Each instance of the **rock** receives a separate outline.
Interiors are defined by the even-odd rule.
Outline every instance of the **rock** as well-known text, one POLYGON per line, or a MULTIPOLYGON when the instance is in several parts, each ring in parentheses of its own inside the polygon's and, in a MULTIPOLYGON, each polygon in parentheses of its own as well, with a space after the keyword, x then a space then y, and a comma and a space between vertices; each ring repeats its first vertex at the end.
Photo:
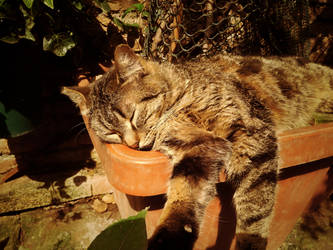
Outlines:
POLYGON ((99 213, 103 213, 107 210, 108 206, 107 204, 103 202, 98 199, 95 199, 92 205, 92 207, 95 211, 99 213))
POLYGON ((107 194, 103 196, 102 201, 108 204, 115 204, 115 202, 114 195, 112 194, 107 194))
POLYGON ((20 220, 18 215, 14 215, 12 216, 1 216, 0 219, 0 249, 8 250, 13 249, 18 249, 19 245, 20 231, 20 220))

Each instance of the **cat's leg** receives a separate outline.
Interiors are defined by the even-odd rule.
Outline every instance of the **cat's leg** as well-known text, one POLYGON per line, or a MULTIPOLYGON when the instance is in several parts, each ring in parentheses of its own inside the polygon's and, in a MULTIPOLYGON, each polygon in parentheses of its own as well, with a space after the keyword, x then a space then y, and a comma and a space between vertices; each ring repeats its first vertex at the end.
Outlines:
POLYGON ((239 134, 232 147, 231 168, 227 170, 230 180, 234 185, 235 189, 234 200, 234 204, 236 209, 237 223, 236 229, 237 249, 266 249, 268 233, 270 224, 273 214, 278 173, 277 145, 276 138, 273 131, 268 128, 262 128, 249 134, 249 131, 239 134))
POLYGON ((162 147, 164 152, 169 155, 174 165, 173 173, 169 183, 169 188, 167 194, 167 200, 162 213, 159 224, 153 235, 149 241, 149 249, 177 249, 188 250, 192 248, 198 236, 200 225, 206 206, 216 193, 215 186, 218 179, 221 168, 225 166, 230 156, 230 143, 223 139, 215 137, 208 133, 193 128, 187 129, 183 128, 181 132, 175 133, 170 133, 174 136, 168 136, 164 141, 162 147))

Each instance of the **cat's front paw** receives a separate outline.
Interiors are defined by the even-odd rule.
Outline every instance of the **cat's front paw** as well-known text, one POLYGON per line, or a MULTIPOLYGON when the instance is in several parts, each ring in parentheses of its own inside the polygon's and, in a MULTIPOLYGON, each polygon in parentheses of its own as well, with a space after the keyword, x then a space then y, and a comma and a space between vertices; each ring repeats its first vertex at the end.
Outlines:
POLYGON ((267 239, 255 234, 249 234, 243 233, 241 234, 237 234, 236 237, 237 240, 236 247, 237 250, 265 250, 267 245, 267 239))
POLYGON ((148 250, 174 250, 178 249, 187 250, 192 250, 194 243, 197 238, 196 233, 191 230, 190 226, 186 225, 185 224, 184 228, 178 229, 168 228, 164 227, 157 228, 153 236, 149 239, 148 246, 148 250))

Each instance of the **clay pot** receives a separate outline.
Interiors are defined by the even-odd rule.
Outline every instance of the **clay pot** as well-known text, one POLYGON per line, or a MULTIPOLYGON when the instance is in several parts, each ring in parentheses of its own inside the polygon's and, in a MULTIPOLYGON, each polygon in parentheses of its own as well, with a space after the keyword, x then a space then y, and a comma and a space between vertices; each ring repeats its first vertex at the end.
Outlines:
MULTIPOLYGON (((273 222, 271 227, 268 245, 268 249, 277 249, 292 229, 297 220, 308 207, 313 199, 323 193, 328 187, 333 174, 329 174, 329 168, 333 161, 333 123, 320 125, 287 131, 279 136, 281 164, 280 178, 273 222)), ((123 145, 102 144, 88 127, 90 135, 104 167, 108 180, 114 188, 115 199, 122 217, 124 218, 135 214, 142 209, 149 206, 150 208, 146 218, 147 232, 149 238, 156 226, 165 201, 164 196, 172 169, 166 156, 158 152, 146 152, 133 150, 123 145)), ((210 202, 207 208, 203 225, 198 239, 194 248, 198 250, 209 249, 234 249, 235 214, 232 204, 232 192, 228 184, 222 182, 217 184, 218 196, 210 202)), ((223 172, 220 179, 223 180, 223 172)))

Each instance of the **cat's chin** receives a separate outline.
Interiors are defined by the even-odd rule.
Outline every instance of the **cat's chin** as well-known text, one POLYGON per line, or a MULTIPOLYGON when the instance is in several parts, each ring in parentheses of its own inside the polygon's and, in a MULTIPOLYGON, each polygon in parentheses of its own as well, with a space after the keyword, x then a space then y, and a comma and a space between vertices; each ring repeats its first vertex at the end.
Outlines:
POLYGON ((152 150, 152 146, 154 145, 146 145, 142 147, 140 147, 136 150, 143 151, 151 151, 152 150))
POLYGON ((155 141, 155 139, 151 140, 150 142, 144 143, 143 144, 139 143, 139 147, 138 150, 143 151, 151 151, 153 148, 155 141))

